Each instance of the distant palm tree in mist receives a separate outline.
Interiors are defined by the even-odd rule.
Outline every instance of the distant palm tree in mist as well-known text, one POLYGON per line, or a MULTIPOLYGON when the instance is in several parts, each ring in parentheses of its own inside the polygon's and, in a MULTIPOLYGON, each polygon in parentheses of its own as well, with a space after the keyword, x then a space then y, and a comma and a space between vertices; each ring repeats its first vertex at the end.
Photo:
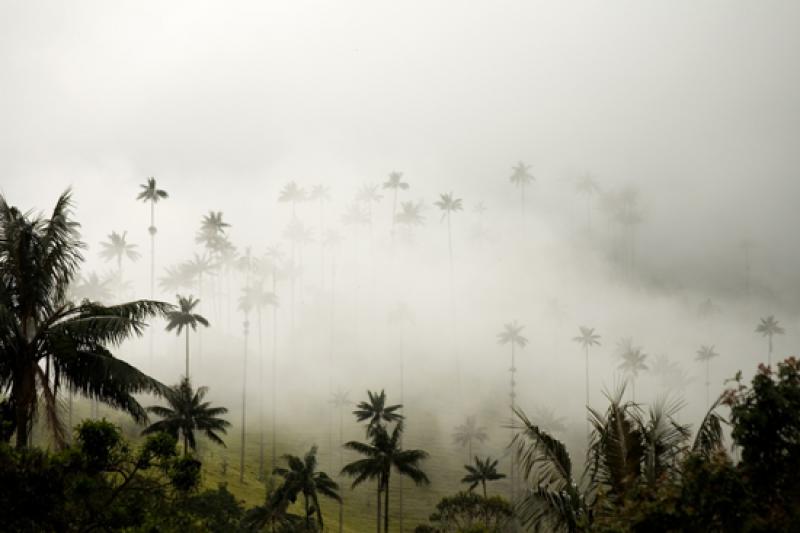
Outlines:
MULTIPOLYGON (((590 407, 590 395, 589 350, 591 346, 600 346, 600 336, 594 333, 595 329, 584 326, 579 327, 580 334, 572 339, 584 348, 585 354, 585 380, 586 408, 590 407)), ((590 429, 587 421, 587 435, 590 429)))
POLYGON ((296 181, 291 181, 280 191, 278 201, 281 203, 290 203, 292 210, 292 218, 296 219, 296 207, 298 203, 301 203, 307 200, 307 195, 305 190, 297 185, 296 181))
POLYGON ((421 202, 406 201, 401 203, 401 211, 395 215, 394 221, 406 229, 407 240, 409 241, 413 240, 413 236, 412 232, 414 227, 419 227, 423 225, 425 219, 422 213, 423 206, 421 202))
POLYGON ((525 215, 525 188, 535 180, 534 176, 530 172, 530 166, 520 161, 519 161, 517 165, 512 168, 513 172, 509 179, 520 190, 521 210, 521 214, 525 215))
POLYGON ((622 361, 618 367, 631 382, 632 398, 634 403, 636 400, 636 391, 635 384, 639 373, 648 369, 648 367, 645 363, 647 356, 642 350, 641 347, 637 347, 632 344, 632 339, 628 338, 624 338, 618 344, 622 361))
POLYGON ((710 405, 710 360, 720 355, 714 350, 714 345, 707 346, 703 344, 696 353, 696 360, 705 363, 705 377, 706 397, 707 409, 710 405))
POLYGON ((178 337, 185 329, 185 376, 189 379, 190 355, 189 330, 197 331, 198 324, 209 328, 209 323, 207 319, 198 313, 194 313, 194 309, 199 303, 199 299, 194 299, 192 295, 185 297, 177 295, 178 308, 170 311, 166 313, 167 322, 166 331, 169 332, 175 330, 178 337))
POLYGON ((587 200, 586 213, 587 211, 587 230, 590 234, 592 230, 591 218, 592 208, 592 198, 600 191, 599 186, 594 178, 590 174, 585 174, 577 179, 575 185, 576 191, 578 194, 585 195, 587 200))
MULTIPOLYGON (((223 267, 226 267, 228 289, 227 296, 228 310, 230 315, 230 265, 235 255, 235 247, 230 243, 226 231, 232 226, 224 221, 222 211, 210 211, 201 218, 200 227, 195 236, 195 243, 203 245, 208 255, 208 267, 215 267, 221 273, 223 267)), ((202 277, 198 280, 202 285, 202 277)), ((199 293, 202 301, 203 294, 199 293)))
POLYGON ((773 335, 781 335, 785 333, 784 328, 780 326, 778 321, 774 317, 774 315, 770 315, 765 318, 761 318, 759 323, 755 331, 768 339, 768 365, 771 366, 771 359, 773 351, 773 335))
POLYGON ((476 416, 472 416, 468 416, 463 424, 456 426, 453 435, 454 442, 461 447, 466 449, 467 453, 467 463, 473 459, 473 443, 483 444, 488 438, 485 427, 478 426, 476 416))
POLYGON ((442 221, 447 221, 448 239, 449 263, 451 303, 453 305, 454 291, 454 276, 452 236, 451 217, 452 213, 463 210, 462 200, 454 197, 453 193, 448 193, 440 194, 440 200, 434 203, 442 212, 442 221))
POLYGON ((107 261, 115 260, 117 264, 117 275, 120 282, 123 280, 123 257, 135 263, 140 257, 140 253, 137 250, 137 245, 133 244, 127 242, 127 232, 119 233, 113 231, 108 237, 108 240, 101 243, 102 248, 101 252, 101 257, 107 261))
POLYGON ((389 174, 389 178, 383 185, 383 189, 390 189, 393 195, 391 225, 391 235, 392 243, 394 240, 396 219, 397 213, 397 201, 398 191, 402 190, 404 191, 409 189, 409 184, 403 181, 403 173, 394 171, 389 174))
POLYGON ((81 275, 77 282, 70 286, 70 290, 72 298, 77 301, 86 300, 102 303, 107 303, 112 297, 109 278, 101 278, 96 272, 92 272, 87 275, 81 275))
POLYGON ((278 308, 277 301, 278 297, 277 286, 281 263, 283 260, 283 253, 279 246, 271 246, 266 249, 265 260, 269 263, 270 276, 272 283, 272 294, 275 296, 276 304, 272 306, 272 342, 271 365, 271 385, 270 389, 271 397, 271 418, 270 422, 271 428, 271 466, 273 470, 276 466, 277 456, 276 448, 277 428, 276 423, 277 409, 278 365, 277 367, 278 353, 278 308))
MULTIPOLYGON (((528 344, 528 339, 521 335, 524 326, 520 325, 515 321, 504 324, 504 329, 497 335, 498 341, 501 345, 510 345, 511 349, 511 363, 510 372, 511 376, 510 385, 510 394, 511 422, 513 423, 514 412, 516 408, 516 394, 515 390, 516 382, 516 347, 523 348, 528 344)), ((512 453, 510 457, 511 499, 514 503, 516 487, 515 459, 512 453)), ((515 434, 512 428, 512 437, 515 434)))
POLYGON ((146 184, 140 185, 141 191, 137 196, 137 200, 150 203, 150 224, 148 231, 150 235, 151 247, 150 284, 150 298, 154 299, 155 281, 155 236, 157 232, 157 228, 155 224, 155 205, 161 200, 168 198, 168 193, 164 190, 158 188, 154 177, 148 177, 146 184))
POLYGON ((241 428, 240 470, 240 475, 239 479, 240 483, 244 480, 245 447, 246 435, 247 380, 247 374, 248 352, 250 323, 249 318, 254 305, 251 294, 245 286, 239 300, 239 310, 244 314, 243 326, 244 342, 243 346, 242 375, 242 398, 241 403, 242 407, 241 428))

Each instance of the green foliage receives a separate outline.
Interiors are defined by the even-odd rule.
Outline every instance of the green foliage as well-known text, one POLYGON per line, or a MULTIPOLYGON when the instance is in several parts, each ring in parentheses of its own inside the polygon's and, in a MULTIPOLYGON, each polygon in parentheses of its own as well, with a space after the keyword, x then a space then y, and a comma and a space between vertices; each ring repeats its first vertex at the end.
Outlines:
POLYGON ((498 496, 486 498, 471 492, 460 492, 455 495, 443 498, 436 506, 436 510, 429 518, 431 525, 420 525, 415 529, 415 533, 503 533, 511 530, 513 513, 512 505, 506 500, 498 496))

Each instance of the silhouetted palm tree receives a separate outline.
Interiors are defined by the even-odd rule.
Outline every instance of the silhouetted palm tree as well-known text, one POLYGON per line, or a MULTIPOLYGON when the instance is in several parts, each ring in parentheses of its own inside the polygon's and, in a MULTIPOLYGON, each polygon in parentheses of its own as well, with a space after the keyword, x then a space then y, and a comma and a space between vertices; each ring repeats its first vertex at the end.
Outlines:
MULTIPOLYGON (((273 469, 276 467, 276 445, 277 429, 276 424, 278 375, 277 374, 278 342, 278 305, 272 305, 272 337, 271 372, 271 445, 272 452, 271 465, 273 469)), ((267 249, 265 258, 269 263, 271 272, 272 288, 272 292, 277 300, 278 295, 277 290, 277 283, 279 275, 279 269, 280 265, 283 260, 283 254, 278 246, 272 246, 267 249)))
POLYGON ((199 314, 193 312, 199 301, 191 296, 185 297, 177 295, 178 309, 171 310, 166 314, 168 322, 166 328, 167 333, 174 330, 178 336, 185 330, 186 334, 185 339, 185 376, 189 379, 189 329, 196 331, 198 324, 209 328, 209 323, 206 318, 199 314))
POLYGON ((574 341, 581 344, 585 351, 585 381, 586 405, 590 406, 589 364, 589 348, 592 346, 596 346, 600 345, 600 336, 594 333, 594 328, 590 328, 583 326, 579 326, 580 335, 573 338, 574 341))
POLYGON ((223 441, 219 434, 226 434, 230 423, 219 416, 228 413, 227 407, 212 407, 210 403, 203 400, 208 391, 208 387, 203 387, 193 390, 189 379, 184 377, 180 383, 166 390, 164 395, 169 407, 155 406, 147 407, 147 411, 156 415, 162 419, 150 425, 142 431, 143 435, 161 432, 167 433, 177 439, 180 435, 183 441, 184 455, 188 454, 189 449, 196 450, 195 430, 202 431, 214 443, 225 446, 223 441))
POLYGON ((457 426, 453 434, 454 442, 467 450, 467 461, 472 460, 473 455, 472 450, 474 441, 483 444, 488 438, 485 427, 478 427, 475 416, 468 416, 464 424, 457 426))
POLYGON ((312 516, 316 514, 319 531, 324 531, 324 523, 319 498, 320 494, 340 503, 341 499, 338 493, 339 485, 324 472, 317 471, 317 446, 313 446, 309 452, 302 458, 287 454, 282 457, 288 462, 288 468, 275 468, 273 473, 280 476, 284 479, 282 489, 287 493, 288 500, 293 503, 299 495, 303 495, 306 526, 310 532, 312 516))
POLYGON ((389 174, 389 178, 383 185, 383 189, 391 189, 393 196, 391 226, 391 238, 394 239, 394 232, 397 214, 397 196, 399 190, 409 190, 409 184, 403 181, 403 173, 394 171, 389 174))
POLYGON ((761 318, 759 323, 755 331, 768 339, 768 365, 771 365, 771 358, 773 350, 773 335, 781 335, 785 333, 784 328, 780 326, 778 321, 774 318, 774 314, 765 318, 761 318))
POLYGON ((487 482, 506 478, 505 474, 499 473, 497 470, 498 460, 494 460, 488 456, 484 459, 474 456, 474 465, 463 465, 467 472, 466 476, 460 482, 470 484, 468 491, 472 491, 480 484, 482 487, 484 498, 487 498, 487 490, 486 486, 487 482))
POLYGON ((710 392, 710 360, 720 355, 714 350, 714 345, 709 346, 703 345, 696 353, 696 360, 705 363, 706 369, 705 367, 706 378, 705 382, 706 388, 706 393, 707 407, 710 406, 709 396, 710 392))
POLYGON ((137 245, 128 243, 126 238, 127 232, 120 234, 113 230, 106 241, 101 243, 102 248, 101 255, 106 261, 115 260, 117 264, 118 279, 123 280, 123 274, 122 263, 124 257, 133 262, 137 261, 141 254, 136 250, 137 245))
MULTIPOLYGON (((511 348, 511 363, 510 372, 511 376, 510 385, 510 406, 512 414, 511 421, 513 424, 513 414, 516 408, 515 376, 516 372, 516 347, 523 349, 529 340, 520 334, 524 327, 515 321, 504 325, 504 330, 498 334, 498 342, 503 345, 510 344, 511 348)), ((512 454, 510 464, 511 496, 512 504, 515 499, 516 483, 515 462, 512 454)), ((512 438, 514 433, 512 428, 512 438)))
POLYGON ((155 237, 157 230, 155 223, 155 204, 161 200, 168 198, 168 193, 158 188, 154 177, 148 177, 146 184, 140 185, 141 191, 137 197, 137 200, 150 203, 150 224, 148 231, 150 235, 151 245, 150 291, 150 299, 154 298, 155 276, 155 237))
POLYGON ((164 314, 171 306, 162 302, 140 301, 108 306, 86 300, 77 305, 68 301, 67 293, 83 259, 81 252, 85 245, 79 240, 78 225, 71 217, 71 193, 67 190, 59 198, 49 218, 35 216, 8 205, 4 196, 0 195, 0 331, 0 384, 13 410, 12 429, 16 436, 16 447, 28 446, 30 431, 40 403, 58 445, 65 443, 65 430, 60 418, 58 394, 62 386, 127 412, 139 423, 146 421, 146 412, 133 395, 146 392, 162 394, 166 387, 113 355, 111 349, 128 338, 141 335, 149 317, 164 314))
POLYGON ((379 393, 374 393, 368 390, 368 400, 359 402, 353 412, 358 422, 362 422, 367 421, 366 433, 369 437, 378 427, 382 427, 384 423, 399 422, 403 420, 404 416, 398 412, 402 409, 402 404, 386 405, 387 397, 384 389, 379 393))
POLYGON ((353 441, 346 443, 345 447, 366 457, 355 461, 343 467, 343 473, 354 478, 352 485, 354 487, 368 480, 377 480, 378 484, 377 499, 377 532, 380 533, 381 511, 381 494, 385 496, 383 502, 384 533, 389 533, 389 509, 390 479, 392 470, 396 470, 399 475, 408 477, 418 485, 426 485, 430 482, 425 472, 421 469, 420 463, 429 456, 424 450, 403 450, 400 444, 401 437, 403 430, 403 424, 400 420, 391 433, 382 425, 378 424, 372 434, 370 443, 364 443, 353 441))
POLYGON ((525 210, 525 187, 527 186, 535 180, 534 176, 529 171, 531 166, 524 164, 521 160, 516 166, 512 167, 513 172, 510 178, 511 183, 518 187, 520 189, 521 201, 521 212, 524 216, 525 210))

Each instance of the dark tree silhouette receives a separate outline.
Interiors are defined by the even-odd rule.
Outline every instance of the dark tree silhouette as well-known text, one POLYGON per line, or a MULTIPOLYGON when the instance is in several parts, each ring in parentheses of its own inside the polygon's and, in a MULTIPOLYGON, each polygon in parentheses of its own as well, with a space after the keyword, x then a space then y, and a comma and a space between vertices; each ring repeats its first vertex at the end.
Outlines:
POLYGON ((150 226, 147 228, 150 235, 151 246, 150 285, 150 299, 154 298, 155 282, 155 236, 157 232, 157 228, 155 224, 155 205, 161 200, 168 198, 168 193, 164 190, 158 188, 154 177, 148 177, 146 184, 140 185, 141 191, 137 197, 137 200, 150 203, 150 226))
POLYGON ((163 394, 167 387, 112 355, 112 349, 127 339, 142 334, 148 318, 166 313, 170 308, 168 304, 150 301, 137 301, 108 307, 88 300, 76 305, 68 301, 67 293, 83 259, 81 252, 85 245, 78 239, 79 224, 72 219, 70 191, 60 196, 49 218, 34 216, 8 205, 4 196, 0 195, 0 333, 0 388, 7 392, 6 400, 13 414, 12 424, 17 447, 25 447, 28 443, 31 428, 41 402, 47 422, 58 444, 65 443, 65 431, 61 421, 58 405, 59 388, 64 387, 127 412, 138 422, 146 421, 146 412, 133 395, 147 392, 163 394))
POLYGON ((189 329, 196 331, 198 324, 209 328, 209 321, 201 315, 193 312, 199 301, 191 296, 185 297, 177 295, 178 308, 171 310, 167 313, 167 318, 168 322, 166 328, 168 332, 175 330, 178 336, 185 330, 185 376, 189 379, 190 358, 189 329))
POLYGON ((321 507, 319 501, 319 496, 325 496, 340 503, 341 499, 338 493, 339 488, 337 483, 324 472, 317 471, 317 446, 313 446, 303 458, 288 454, 282 457, 287 461, 288 468, 274 468, 274 473, 283 478, 283 489, 290 503, 294 503, 299 495, 303 496, 306 527, 308 531, 311 531, 312 516, 316 515, 319 530, 324 532, 324 522, 321 507))
POLYGON ((141 434, 145 435, 160 432, 165 432, 177 439, 182 437, 185 456, 189 449, 196 450, 195 431, 201 431, 214 443, 225 446, 220 434, 226 434, 230 423, 226 420, 220 417, 228 412, 227 408, 221 407, 212 407, 209 402, 203 401, 208 391, 208 387, 200 387, 193 391, 189 378, 184 377, 180 383, 166 390, 164 395, 169 407, 157 406, 147 407, 147 411, 162 419, 148 426, 141 434))
POLYGON ((463 465, 467 472, 467 474, 460 482, 470 484, 468 491, 472 491, 480 484, 482 487, 483 497, 487 499, 487 482, 506 478, 505 474, 499 473, 497 470, 498 460, 495 460, 488 456, 483 459, 475 455, 474 460, 474 465, 463 465))

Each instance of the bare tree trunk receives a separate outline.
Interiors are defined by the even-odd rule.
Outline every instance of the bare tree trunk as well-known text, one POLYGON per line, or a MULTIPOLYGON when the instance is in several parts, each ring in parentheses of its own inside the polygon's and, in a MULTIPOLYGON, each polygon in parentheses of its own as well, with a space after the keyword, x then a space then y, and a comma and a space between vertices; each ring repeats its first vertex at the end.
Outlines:
POLYGON ((246 395, 247 373, 248 340, 249 332, 249 322, 246 314, 244 325, 244 342, 243 373, 242 396, 242 420, 241 439, 240 462, 240 482, 243 482, 244 474, 245 437, 246 433, 246 395))

